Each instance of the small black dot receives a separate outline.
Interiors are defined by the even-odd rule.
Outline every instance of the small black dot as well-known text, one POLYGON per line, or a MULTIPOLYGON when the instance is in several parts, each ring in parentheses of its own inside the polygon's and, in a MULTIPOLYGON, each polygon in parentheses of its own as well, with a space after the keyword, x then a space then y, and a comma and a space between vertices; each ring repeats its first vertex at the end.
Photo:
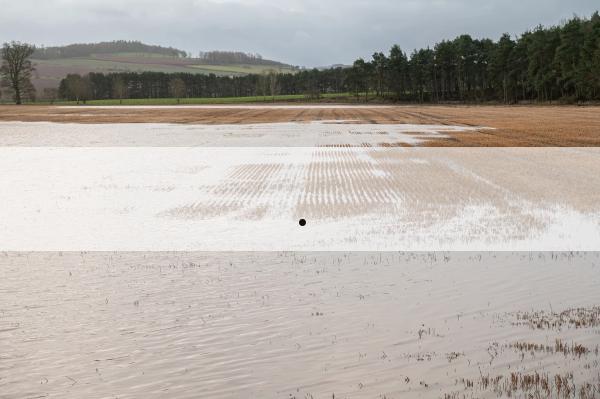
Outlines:
POLYGON ((300 219, 299 221, 299 225, 303 227, 304 226, 306 225, 306 220, 304 219, 300 219))

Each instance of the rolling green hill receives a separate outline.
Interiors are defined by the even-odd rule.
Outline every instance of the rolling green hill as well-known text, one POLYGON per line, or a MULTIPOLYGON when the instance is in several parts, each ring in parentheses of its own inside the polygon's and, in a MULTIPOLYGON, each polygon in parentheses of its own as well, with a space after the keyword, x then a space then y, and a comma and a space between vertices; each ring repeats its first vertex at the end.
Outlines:
POLYGON ((91 72, 109 73, 114 72, 151 72, 207 74, 234 76, 265 72, 273 70, 280 72, 294 72, 294 67, 279 62, 263 59, 258 56, 229 52, 216 52, 206 53, 205 58, 192 58, 185 56, 185 52, 176 49, 145 45, 139 42, 130 42, 120 41, 103 43, 75 45, 39 49, 32 58, 35 68, 33 83, 41 95, 44 88, 56 88, 65 76, 72 73, 85 74, 91 72))

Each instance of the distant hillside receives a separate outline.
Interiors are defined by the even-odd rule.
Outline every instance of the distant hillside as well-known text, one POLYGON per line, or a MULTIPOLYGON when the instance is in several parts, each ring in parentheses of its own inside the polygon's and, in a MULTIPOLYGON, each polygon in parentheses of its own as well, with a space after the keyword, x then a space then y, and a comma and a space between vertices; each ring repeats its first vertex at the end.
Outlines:
POLYGON ((92 72, 104 73, 119 72, 158 72, 175 73, 214 74, 218 76, 241 76, 253 73, 262 73, 266 71, 273 70, 280 72, 294 72, 295 68, 289 65, 275 61, 263 59, 260 55, 237 52, 214 51, 203 53, 197 58, 189 58, 186 52, 178 49, 145 44, 140 42, 130 41, 116 41, 91 44, 75 44, 66 46, 41 48, 37 49, 32 58, 36 69, 33 81, 39 95, 43 95, 43 88, 56 88, 64 77, 68 74, 75 73, 83 75, 92 72))
POLYGON ((170 48, 154 45, 149 45, 136 41, 114 41, 110 42, 106 42, 82 44, 73 44, 65 46, 55 47, 42 47, 37 49, 32 58, 48 60, 52 59, 86 57, 96 54, 127 53, 139 53, 154 54, 175 57, 186 57, 187 53, 184 51, 169 47, 170 48))

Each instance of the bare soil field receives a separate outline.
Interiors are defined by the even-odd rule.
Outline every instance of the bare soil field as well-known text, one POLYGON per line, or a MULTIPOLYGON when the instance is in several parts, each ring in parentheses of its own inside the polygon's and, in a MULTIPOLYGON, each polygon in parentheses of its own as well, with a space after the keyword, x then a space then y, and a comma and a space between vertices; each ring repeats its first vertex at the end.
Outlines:
POLYGON ((0 106, 0 121, 12 121, 78 123, 173 123, 196 124, 249 124, 283 122, 302 122, 332 120, 352 120, 356 123, 391 124, 455 125, 494 128, 462 132, 454 132, 443 138, 433 138, 420 145, 433 146, 496 146, 502 147, 553 146, 600 146, 600 107, 548 106, 363 106, 310 105, 302 106, 282 105, 278 106, 243 106, 119 107, 104 107, 0 106))

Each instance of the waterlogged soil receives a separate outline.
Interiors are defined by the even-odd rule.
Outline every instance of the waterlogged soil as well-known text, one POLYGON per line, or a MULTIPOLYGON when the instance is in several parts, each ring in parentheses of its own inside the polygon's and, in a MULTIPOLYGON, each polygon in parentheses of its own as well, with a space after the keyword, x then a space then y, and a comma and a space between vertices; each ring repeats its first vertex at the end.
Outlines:
MULTIPOLYGON (((66 107, 40 106, 0 106, 0 121, 58 122, 63 123, 171 123, 198 124, 244 124, 302 122, 333 120, 343 121, 352 120, 369 124, 400 124, 443 125, 494 128, 450 132, 446 137, 429 137, 425 146, 492 146, 496 147, 563 146, 572 147, 600 145, 600 107, 550 106, 363 106, 329 105, 245 105, 241 106, 129 106, 98 107, 94 106, 66 107)), ((358 145, 350 141, 347 145, 358 145)))
POLYGON ((597 250, 600 237, 600 150, 596 148, 359 148, 253 147, 183 148, 112 147, 96 148, 70 147, 0 148, 0 186, 12 188, 3 192, 0 213, 0 248, 17 251, 106 250, 136 251, 153 250, 263 250, 409 250, 414 251, 459 250, 597 250), (297 223, 302 217, 309 223, 301 229, 297 223))
POLYGON ((28 147, 35 146, 56 147, 60 146, 79 147, 189 147, 193 146, 210 147, 409 147, 424 143, 435 137, 449 137, 448 133, 484 130, 476 127, 439 125, 390 124, 359 123, 355 121, 312 121, 308 122, 292 122, 214 125, 147 123, 86 124, 39 122, 0 122, 0 145, 7 147, 28 147))
POLYGON ((597 249, 600 241, 600 166, 596 149, 570 148, 498 149, 445 149, 401 148, 408 146, 597 146, 600 142, 600 113, 596 107, 372 107, 285 105, 279 106, 103 107, 0 107, 0 200, 0 248, 16 252, 0 252, 0 398, 354 398, 600 398, 600 252, 508 252, 517 249, 597 249), (361 252, 357 250, 425 249, 480 250, 488 252, 361 252), (154 252, 162 249, 222 251, 218 252, 154 252), (298 218, 307 218, 307 226, 298 227, 298 218), (350 252, 306 252, 335 249, 350 252))
POLYGON ((395 398, 598 397, 600 390, 598 346, 600 342, 600 253, 501 252, 469 253, 308 252, 194 253, 121 252, 79 253, 0 253, 0 398, 199 398, 395 398))

